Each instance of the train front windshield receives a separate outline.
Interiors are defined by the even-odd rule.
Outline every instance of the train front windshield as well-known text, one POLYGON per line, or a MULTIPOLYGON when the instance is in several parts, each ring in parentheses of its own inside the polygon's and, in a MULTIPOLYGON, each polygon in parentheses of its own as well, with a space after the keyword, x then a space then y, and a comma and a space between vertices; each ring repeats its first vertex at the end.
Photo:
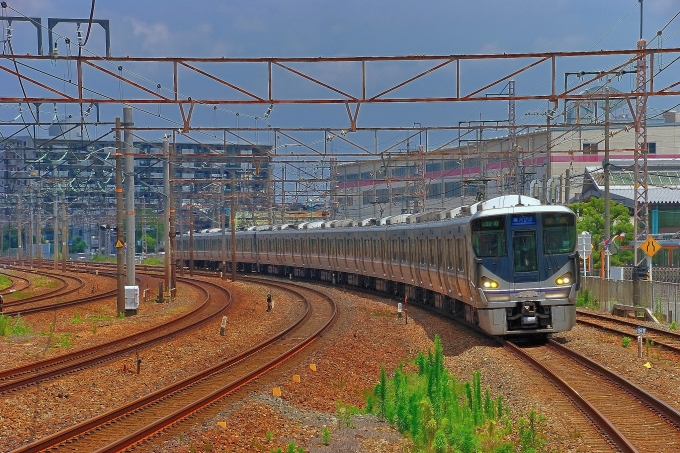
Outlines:
POLYGON ((543 214, 543 244, 545 255, 569 253, 572 253, 575 246, 576 238, 575 217, 570 214, 555 213, 551 214, 543 214))
POLYGON ((475 220, 472 224, 472 243, 474 252, 477 257, 499 257, 506 256, 505 223, 504 217, 494 217, 475 220))

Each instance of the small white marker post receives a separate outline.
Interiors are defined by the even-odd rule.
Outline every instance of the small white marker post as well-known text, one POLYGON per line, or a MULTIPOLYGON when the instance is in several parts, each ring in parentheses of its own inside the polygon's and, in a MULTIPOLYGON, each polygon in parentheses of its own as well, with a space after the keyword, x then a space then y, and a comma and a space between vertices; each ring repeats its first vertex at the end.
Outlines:
POLYGON ((641 326, 639 326, 635 329, 637 330, 638 350, 638 358, 642 358, 643 356, 642 354, 643 336, 646 332, 646 328, 641 326))
POLYGON ((223 316, 221 323, 220 331, 220 335, 223 336, 225 335, 225 331, 227 322, 227 316, 223 316))

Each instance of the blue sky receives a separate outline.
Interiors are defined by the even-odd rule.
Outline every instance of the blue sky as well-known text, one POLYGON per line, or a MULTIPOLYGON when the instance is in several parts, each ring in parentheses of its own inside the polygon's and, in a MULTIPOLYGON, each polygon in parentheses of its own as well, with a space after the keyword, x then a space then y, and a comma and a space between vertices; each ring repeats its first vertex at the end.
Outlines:
MULTIPOLYGON (((500 0, 350 1, 276 0, 223 1, 213 0, 180 1, 98 0, 95 9, 95 18, 111 20, 112 54, 116 56, 279 57, 419 55, 608 50, 634 48, 639 34, 640 10, 638 0, 500 0)), ((507 103, 492 102, 483 104, 363 106, 358 122, 363 126, 410 126, 416 122, 424 126, 456 125, 459 121, 507 118, 507 103)), ((277 106, 269 119, 271 126, 342 127, 348 123, 344 106, 321 108, 277 106)), ((85 0, 8 0, 9 6, 27 16, 41 17, 45 24, 48 17, 88 18, 92 2, 85 0)), ((227 107, 214 111, 197 109, 195 119, 202 125, 232 127, 237 124, 235 112, 240 112, 238 126, 262 126, 265 106, 227 107)), ((678 0, 644 0, 644 37, 650 40, 680 11, 678 0)), ((28 24, 14 23, 13 40, 15 53, 35 53, 35 31, 28 24)), ((664 32, 663 48, 680 47, 680 21, 678 17, 664 32)), ((133 69, 151 81, 165 84, 169 76, 153 65, 139 65, 133 69)), ((86 48, 95 54, 104 55, 103 30, 95 25, 86 48)), ((546 105, 520 104, 517 109, 518 123, 540 121, 526 113, 544 110, 546 105)), ((466 69, 466 79, 483 79, 487 74, 508 69, 496 67, 490 70, 481 64, 466 69)), ((385 79, 401 80, 412 73, 400 67, 385 68, 385 79)), ((135 112, 135 123, 141 125, 163 125, 162 121, 140 112, 135 112)), ((76 41, 75 24, 60 24, 55 31, 76 41)), ((568 70, 598 70, 597 65, 575 63, 568 70)), ((106 119, 120 114, 120 107, 101 109, 106 119)), ((517 93, 530 92, 532 80, 522 80, 517 93)), ((16 116, 10 108, 0 108, 0 120, 16 116)), ((323 74, 333 83, 344 83, 340 74, 323 74)), ((432 134, 432 143, 444 143, 450 136, 432 134)), ((166 106, 163 113, 177 120, 180 114, 166 106)), ((372 147, 374 138, 363 136, 355 140, 372 147)), ((307 143, 318 143, 318 136, 300 136, 307 143)), ((65 77, 68 68, 56 65, 55 70, 65 77)), ((624 80, 622 88, 627 89, 631 85, 624 80)), ((4 15, 16 15, 7 9, 4 15)))

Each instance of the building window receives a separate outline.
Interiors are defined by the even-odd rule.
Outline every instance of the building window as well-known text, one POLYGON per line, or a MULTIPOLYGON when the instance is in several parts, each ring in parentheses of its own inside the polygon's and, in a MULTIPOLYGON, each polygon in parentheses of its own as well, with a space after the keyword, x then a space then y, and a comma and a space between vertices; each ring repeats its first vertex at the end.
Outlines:
POLYGON ((656 143, 654 142, 649 142, 651 143, 647 143, 647 148, 648 154, 656 154, 656 143))
POLYGON ((596 154, 598 150, 598 143, 585 143, 584 141, 583 146, 583 154, 596 154))

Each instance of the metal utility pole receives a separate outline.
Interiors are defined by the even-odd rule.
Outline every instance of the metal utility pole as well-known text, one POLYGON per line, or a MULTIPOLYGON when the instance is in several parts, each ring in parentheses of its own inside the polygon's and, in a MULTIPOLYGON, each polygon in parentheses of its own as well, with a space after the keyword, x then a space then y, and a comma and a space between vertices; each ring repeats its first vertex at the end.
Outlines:
POLYGON ((22 230, 21 225, 22 215, 21 217, 22 209, 21 196, 18 196, 17 207, 17 257, 19 266, 23 266, 22 241, 22 230))
POLYGON ((174 131, 173 134, 173 146, 168 148, 168 168, 169 178, 168 182, 169 188, 169 195, 168 199, 169 207, 169 233, 171 260, 171 266, 170 273, 171 273, 169 290, 172 298, 174 298, 176 293, 176 287, 177 283, 176 276, 177 261, 176 234, 176 220, 175 203, 173 185, 171 181, 174 177, 174 170, 173 157, 175 146, 174 131))
POLYGON ((37 245, 37 257, 38 265, 42 267, 42 234, 41 203, 41 196, 38 192, 37 205, 37 235, 36 239, 37 245))
MULTIPOLYGON (((57 186, 55 185, 54 193, 53 210, 53 269, 58 270, 58 212, 58 195, 57 186)), ((53 174, 56 176, 56 166, 54 166, 53 174)))
POLYGON ((33 262, 33 249, 34 227, 34 212, 33 193, 31 193, 30 196, 29 221, 29 225, 28 248, 28 253, 30 268, 33 268, 34 263, 33 262))
POLYGON ((132 107, 126 105, 123 109, 124 124, 125 130, 124 134, 125 150, 125 199, 126 221, 126 241, 127 245, 126 266, 126 286, 135 286, 135 252, 136 248, 135 233, 135 216, 134 193, 134 171, 133 138, 132 133, 129 128, 133 126, 132 107))
POLYGON ((194 267, 194 223, 193 200, 193 193, 190 197, 189 211, 189 275, 193 277, 194 267))
MULTIPOLYGON (((222 280, 227 280, 226 253, 226 217, 224 214, 225 207, 224 198, 224 191, 225 185, 222 181, 220 184, 220 217, 221 239, 221 256, 222 280)), ((224 180, 224 170, 222 170, 222 180, 224 180)), ((271 225, 271 218, 270 223, 271 225)))
POLYGON ((118 317, 125 314, 125 266, 124 259, 125 259, 123 246, 124 240, 124 213, 123 190, 123 181, 122 170, 123 164, 122 160, 121 125, 120 117, 116 117, 116 124, 115 138, 116 146, 116 154, 115 158, 116 166, 116 240, 117 282, 117 303, 116 305, 118 317))
POLYGON ((232 175, 231 194, 230 221, 231 223, 231 264, 232 282, 236 281, 236 259, 235 226, 236 222, 235 217, 235 181, 232 175))
MULTIPOLYGON (((609 90, 608 85, 605 89, 605 118, 604 131, 605 141, 604 160, 603 164, 604 184, 604 240, 607 241, 611 238, 611 232, 610 195, 610 164, 609 160, 610 144, 609 130, 610 126, 609 118, 610 114, 609 90)), ((605 279, 609 279, 610 272, 609 253, 608 249, 605 251, 606 257, 605 279)))
POLYGON ((510 167, 509 172, 511 176, 511 192, 517 194, 520 190, 519 178, 520 158, 517 142, 515 123, 516 118, 515 103, 514 97, 515 95, 515 83, 513 79, 508 82, 508 94, 509 98, 508 105, 508 114, 510 150, 510 167))
POLYGON ((170 202, 170 184, 169 161, 169 142, 166 136, 163 141, 163 154, 164 158, 163 167, 163 172, 164 204, 164 249, 165 253, 164 258, 164 281, 165 291, 169 291, 171 284, 171 273, 170 268, 171 258, 170 235, 170 213, 172 208, 170 202))
MULTIPOLYGON (((643 241, 649 237, 648 198, 648 176, 646 130, 647 74, 646 40, 640 39, 636 45, 639 52, 637 60, 636 94, 637 92, 634 119, 636 141, 634 153, 634 205, 633 209, 634 235, 634 261, 635 267, 640 266, 644 259, 640 250, 643 241)), ((634 300, 636 304, 640 303, 640 291, 638 279, 634 278, 634 300)))
POLYGON ((62 257, 62 272, 66 272, 66 264, 68 253, 68 231, 67 229, 68 225, 66 207, 66 197, 63 202, 61 207, 62 213, 61 229, 62 257))

